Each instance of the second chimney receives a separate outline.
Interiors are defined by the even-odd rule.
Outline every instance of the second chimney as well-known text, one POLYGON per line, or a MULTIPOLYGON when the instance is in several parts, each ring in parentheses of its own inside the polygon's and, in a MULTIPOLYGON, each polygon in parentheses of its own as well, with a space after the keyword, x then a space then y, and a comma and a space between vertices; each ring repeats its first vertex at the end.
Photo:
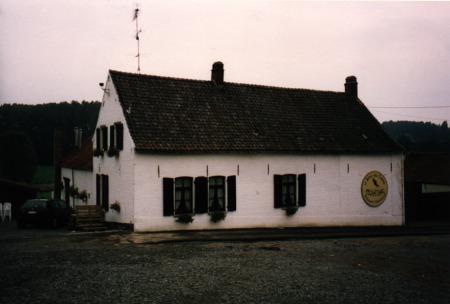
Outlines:
POLYGON ((224 67, 223 63, 219 61, 214 63, 212 69, 211 77, 211 81, 215 83, 216 84, 223 84, 224 80, 224 67))
POLYGON ((349 76, 346 78, 345 89, 345 93, 353 97, 358 97, 358 85, 357 78, 354 76, 349 76))

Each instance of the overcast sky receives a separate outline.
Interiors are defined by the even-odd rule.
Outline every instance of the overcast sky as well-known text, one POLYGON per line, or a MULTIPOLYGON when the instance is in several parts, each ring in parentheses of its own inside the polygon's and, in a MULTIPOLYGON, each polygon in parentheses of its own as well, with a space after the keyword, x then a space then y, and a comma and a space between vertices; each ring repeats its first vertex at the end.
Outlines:
POLYGON ((440 124, 445 120, 450 120, 450 2, 308 2, 294 1, 154 0, 127 1, 123 0, 0 0, 0 103, 18 103, 31 104, 66 101, 101 100, 103 93, 98 84, 106 81, 108 69, 137 73, 137 42, 134 38, 136 27, 133 18, 135 6, 139 5, 139 17, 141 61, 141 73, 182 78, 209 80, 213 61, 223 61, 225 70, 225 81, 231 82, 336 91, 343 91, 346 76, 356 75, 359 85, 359 96, 380 122, 388 120, 422 120, 440 124))

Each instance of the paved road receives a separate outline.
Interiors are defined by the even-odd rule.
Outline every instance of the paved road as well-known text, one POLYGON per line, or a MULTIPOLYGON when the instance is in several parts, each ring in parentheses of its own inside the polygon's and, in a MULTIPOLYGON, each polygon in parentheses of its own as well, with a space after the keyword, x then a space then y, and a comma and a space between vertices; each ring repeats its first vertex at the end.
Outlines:
POLYGON ((425 228, 421 226, 421 231, 380 229, 378 238, 374 234, 375 230, 342 229, 272 230, 165 233, 135 233, 112 231, 105 233, 68 233, 65 229, 51 230, 36 228, 17 230, 11 224, 0 223, 0 303, 230 303, 448 303, 450 298, 450 235, 443 227, 425 228), (346 232, 346 237, 332 234, 346 232))

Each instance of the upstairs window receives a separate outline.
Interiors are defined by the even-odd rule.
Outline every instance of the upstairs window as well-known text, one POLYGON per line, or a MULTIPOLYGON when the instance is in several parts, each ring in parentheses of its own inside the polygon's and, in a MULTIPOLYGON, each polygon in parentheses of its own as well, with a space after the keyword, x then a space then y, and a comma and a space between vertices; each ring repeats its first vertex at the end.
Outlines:
POLYGON ((296 206, 301 207, 306 206, 306 175, 304 174, 294 175, 296 174, 288 174, 284 175, 274 175, 274 208, 279 208, 294 207, 296 206))
POLYGON ((98 149, 107 150, 108 148, 108 128, 105 126, 100 126, 100 127, 96 129, 96 148, 98 149))
POLYGON ((123 124, 119 122, 118 122, 113 125, 110 126, 110 149, 124 150, 123 149, 123 124))

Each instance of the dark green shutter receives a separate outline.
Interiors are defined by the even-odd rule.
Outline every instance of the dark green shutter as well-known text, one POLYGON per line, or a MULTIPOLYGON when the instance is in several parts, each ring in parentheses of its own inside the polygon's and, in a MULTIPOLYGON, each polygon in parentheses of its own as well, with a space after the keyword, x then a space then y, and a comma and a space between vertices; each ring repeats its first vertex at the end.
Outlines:
POLYGON ((105 150, 109 149, 108 148, 108 128, 106 126, 102 126, 101 128, 102 136, 102 148, 105 150))
POLYGON ((236 211, 236 176, 228 176, 227 179, 227 185, 228 203, 228 211, 236 211))
POLYGON ((173 216, 174 214, 174 180, 171 178, 163 178, 163 216, 173 216))
POLYGON ((197 177, 195 180, 195 213, 198 214, 207 213, 208 211, 208 178, 206 177, 197 177))
POLYGON ((299 207, 303 207, 306 206, 306 174, 301 174, 299 175, 298 176, 298 205, 299 207))
POLYGON ((105 211, 108 211, 109 209, 109 179, 108 175, 102 175, 102 206, 105 211))
POLYGON ((101 138, 100 134, 101 131, 98 127, 96 130, 96 148, 99 149, 101 148, 101 138))
POLYGON ((123 125, 122 123, 118 123, 115 125, 116 131, 116 136, 117 144, 116 148, 120 150, 123 150, 123 125))
POLYGON ((98 174, 96 174, 96 205, 101 205, 100 198, 101 197, 100 194, 101 189, 100 186, 101 182, 100 181, 100 175, 98 174))
POLYGON ((282 176, 280 175, 274 175, 274 208, 281 208, 282 206, 282 176))
POLYGON ((110 127, 110 135, 109 133, 110 138, 109 142, 110 146, 109 148, 111 149, 115 148, 115 143, 114 145, 115 139, 114 141, 115 133, 115 128, 112 124, 110 127))

